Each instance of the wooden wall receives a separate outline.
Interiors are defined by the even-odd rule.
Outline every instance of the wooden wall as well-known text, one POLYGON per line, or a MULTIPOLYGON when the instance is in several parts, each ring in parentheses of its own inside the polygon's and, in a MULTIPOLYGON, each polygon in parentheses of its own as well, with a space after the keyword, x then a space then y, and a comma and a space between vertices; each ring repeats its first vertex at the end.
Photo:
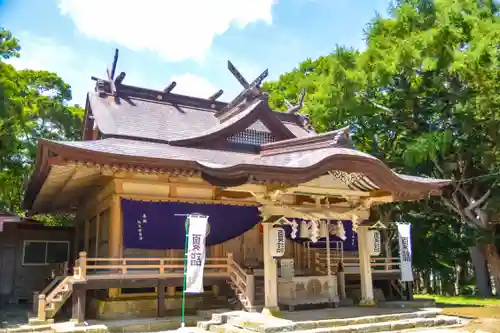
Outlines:
POLYGON ((38 224, 10 223, 5 223, 3 232, 0 232, 0 294, 3 294, 3 300, 9 302, 16 302, 20 300, 31 302, 34 292, 43 290, 48 285, 47 278, 51 277, 51 272, 57 265, 45 265, 41 266, 27 265, 23 265, 23 248, 25 240, 66 241, 70 242, 70 262, 73 257, 71 244, 73 240, 73 229, 69 228, 48 228, 38 224))

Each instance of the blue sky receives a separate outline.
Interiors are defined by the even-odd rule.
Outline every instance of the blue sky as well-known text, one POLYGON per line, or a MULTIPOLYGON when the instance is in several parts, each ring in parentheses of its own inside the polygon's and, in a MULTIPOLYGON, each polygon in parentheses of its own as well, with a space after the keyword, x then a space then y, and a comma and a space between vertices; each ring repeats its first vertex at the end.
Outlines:
POLYGON ((56 72, 73 87, 73 102, 83 104, 85 95, 93 86, 90 75, 105 77, 105 69, 111 65, 114 47, 121 49, 117 70, 127 72, 124 83, 162 90, 172 79, 178 83, 175 92, 207 97, 219 89, 225 89, 221 100, 229 100, 237 94, 241 87, 227 69, 227 59, 231 60, 249 81, 269 67, 269 80, 277 79, 279 75, 292 69, 303 60, 328 54, 337 44, 363 48, 363 29, 376 12, 385 13, 390 0, 133 0, 0 0, 0 25, 10 30, 20 39, 22 48, 21 57, 10 62, 18 68, 43 69, 56 72))

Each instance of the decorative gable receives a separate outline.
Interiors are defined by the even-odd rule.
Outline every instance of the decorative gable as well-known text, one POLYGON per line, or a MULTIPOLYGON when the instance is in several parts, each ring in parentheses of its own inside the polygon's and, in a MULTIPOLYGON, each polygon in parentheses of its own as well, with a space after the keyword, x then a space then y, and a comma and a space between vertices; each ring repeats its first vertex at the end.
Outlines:
POLYGON ((228 137, 227 140, 229 142, 239 144, 244 144, 258 146, 269 143, 275 142, 277 141, 275 137, 269 129, 259 120, 255 122, 243 131, 240 132, 228 137))

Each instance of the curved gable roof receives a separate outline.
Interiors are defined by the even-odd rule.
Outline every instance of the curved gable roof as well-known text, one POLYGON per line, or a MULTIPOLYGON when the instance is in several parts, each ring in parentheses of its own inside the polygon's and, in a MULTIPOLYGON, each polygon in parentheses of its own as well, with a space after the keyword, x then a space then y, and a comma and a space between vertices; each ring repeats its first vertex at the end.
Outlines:
POLYGON ((171 103, 163 101, 146 100, 137 98, 118 98, 108 95, 101 96, 96 93, 90 93, 88 106, 91 110, 95 123, 104 137, 117 137, 169 143, 175 145, 183 145, 190 146, 202 143, 207 145, 207 141, 220 137, 228 137, 244 130, 259 120, 267 127, 278 140, 288 139, 303 136, 309 136, 310 132, 301 126, 298 120, 299 116, 287 117, 284 121, 280 120, 281 116, 269 108, 266 99, 259 98, 250 100, 235 107, 234 115, 226 119, 219 119, 216 115, 215 110, 171 103))

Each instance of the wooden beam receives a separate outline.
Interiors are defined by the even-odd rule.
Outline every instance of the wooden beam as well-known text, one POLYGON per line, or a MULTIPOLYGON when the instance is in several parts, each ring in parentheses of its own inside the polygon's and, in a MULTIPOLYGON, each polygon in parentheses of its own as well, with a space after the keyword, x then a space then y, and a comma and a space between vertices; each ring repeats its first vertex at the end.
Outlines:
POLYGON ((157 291, 157 316, 160 317, 164 317, 166 312, 165 305, 165 291, 166 285, 164 281, 160 280, 158 280, 157 291))
POLYGON ((289 218, 308 219, 329 219, 333 220, 338 219, 350 219, 354 215, 358 216, 359 219, 368 219, 370 215, 369 209, 362 207, 332 207, 328 208, 324 207, 319 208, 317 207, 306 207, 294 205, 286 206, 265 205, 259 208, 262 216, 284 216, 289 218))
POLYGON ((268 188, 266 185, 254 184, 245 184, 243 185, 237 186, 224 188, 224 190, 230 191, 241 192, 245 192, 257 194, 267 194, 268 192, 268 188))
MULTIPOLYGON (((109 229, 108 236, 108 249, 109 257, 114 258, 121 258, 123 254, 123 231, 121 211, 120 198, 118 195, 113 195, 112 197, 110 209, 109 229)), ((112 298, 118 297, 119 293, 119 289, 115 288, 109 290, 109 297, 112 298)))
POLYGON ((89 246, 89 242, 90 226, 90 222, 87 218, 84 222, 84 242, 83 251, 87 252, 88 254, 89 246))
POLYGON ((115 191, 115 184, 111 178, 105 178, 97 184, 96 183, 96 188, 88 192, 88 194, 84 198, 88 198, 83 204, 79 205, 77 212, 77 216, 80 216, 82 219, 92 217, 98 213, 103 211, 109 207, 109 203, 105 201, 110 201, 110 197, 115 191))
POLYGON ((116 86, 117 85, 122 84, 122 83, 126 76, 126 73, 125 72, 121 72, 114 81, 116 86))
POLYGON ((72 319, 78 323, 83 323, 85 320, 86 297, 86 289, 80 285, 74 284, 72 294, 72 319))
POLYGON ((344 197, 342 196, 353 197, 369 197, 370 193, 369 192, 349 190, 330 188, 300 185, 295 187, 289 188, 284 191, 287 193, 296 193, 316 195, 322 195, 339 196, 344 197))
POLYGON ((98 258, 99 256, 99 240, 100 222, 100 213, 97 213, 96 218, 96 234, 95 241, 96 245, 95 252, 95 258, 98 258))
POLYGON ((163 91, 168 94, 169 93, 176 87, 177 83, 174 81, 172 81, 163 91))
POLYGON ((196 198, 174 197, 147 195, 123 194, 122 193, 121 197, 133 200, 140 200, 158 202, 182 202, 200 204, 223 204, 239 206, 259 206, 260 204, 254 200, 225 200, 203 199, 196 198))
POLYGON ((208 98, 209 100, 214 101, 218 99, 224 92, 221 88, 220 90, 215 93, 208 98))
POLYGON ((112 258, 118 258, 122 257, 122 221, 121 210, 120 197, 117 195, 113 195, 111 202, 110 210, 109 231, 108 235, 109 243, 109 256, 112 258))

